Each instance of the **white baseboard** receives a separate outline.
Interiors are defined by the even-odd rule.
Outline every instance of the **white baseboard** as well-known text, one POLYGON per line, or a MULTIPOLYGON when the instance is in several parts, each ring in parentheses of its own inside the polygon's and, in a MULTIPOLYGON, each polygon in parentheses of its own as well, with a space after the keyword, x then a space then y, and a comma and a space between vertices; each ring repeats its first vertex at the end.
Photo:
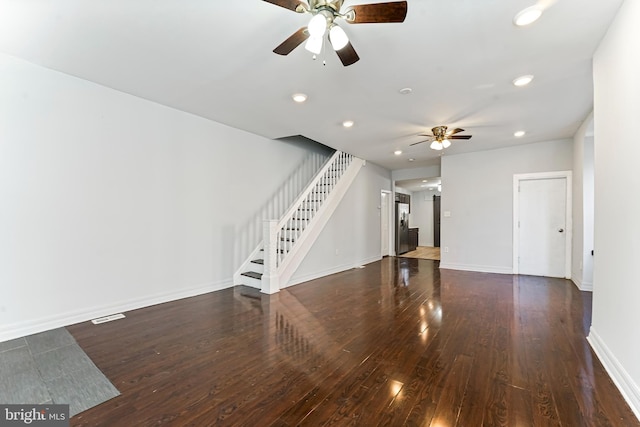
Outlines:
POLYGON ((37 319, 0 326, 0 342, 6 341, 57 328, 63 327, 116 313, 124 312, 168 302, 200 295, 228 288, 233 286, 233 282, 224 281, 199 286, 174 292, 166 292, 142 298, 106 305, 91 307, 37 319))
POLYGON ((340 265, 329 269, 304 275, 302 276, 293 277, 290 281, 286 286, 282 286, 281 289, 299 284, 305 282, 341 272, 352 269, 361 265, 365 265, 383 259, 379 256, 369 258, 365 259, 358 262, 340 265))
POLYGON ((576 274, 572 274, 572 278, 571 280, 579 290, 582 290, 582 287, 583 285, 581 281, 577 276, 576 274))
POLYGON ((593 283, 589 282, 582 282, 582 284, 580 288, 578 288, 582 291, 586 291, 591 292, 593 291, 593 283))
POLYGON ((441 260, 439 268, 442 269, 446 269, 466 271, 479 272, 489 273, 504 274, 513 274, 513 271, 511 267, 504 267, 490 266, 476 265, 445 263, 444 264, 441 260))
POLYGON ((593 284, 589 282, 583 282, 574 274, 571 279, 571 280, 576 286, 580 291, 587 291, 589 292, 593 291, 593 284))
POLYGON ((624 399, 629 405, 636 417, 640 420, 640 387, 633 380, 627 372, 597 333, 592 326, 589 335, 587 339, 597 356, 614 383, 620 391, 624 399))

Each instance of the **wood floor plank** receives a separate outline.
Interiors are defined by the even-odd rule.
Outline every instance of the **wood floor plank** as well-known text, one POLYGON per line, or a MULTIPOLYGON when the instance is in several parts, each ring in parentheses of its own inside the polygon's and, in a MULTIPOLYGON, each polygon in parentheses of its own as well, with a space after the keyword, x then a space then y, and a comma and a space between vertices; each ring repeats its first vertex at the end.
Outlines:
POLYGON ((120 391, 122 395, 71 418, 71 426, 158 425, 231 426, 258 425, 283 427, 303 425, 468 426, 640 426, 585 339, 590 326, 591 306, 590 294, 578 291, 571 282, 560 279, 440 270, 437 261, 389 257, 375 263, 282 290, 276 295, 264 295, 250 288, 239 287, 129 312, 124 320, 98 325, 85 322, 68 328, 83 349, 120 391))
POLYGON ((451 370, 447 376, 440 396, 435 411, 431 424, 432 427, 436 427, 444 425, 453 426, 457 424, 460 411, 464 398, 465 391, 468 383, 473 359, 465 355, 459 355, 454 361, 451 370))

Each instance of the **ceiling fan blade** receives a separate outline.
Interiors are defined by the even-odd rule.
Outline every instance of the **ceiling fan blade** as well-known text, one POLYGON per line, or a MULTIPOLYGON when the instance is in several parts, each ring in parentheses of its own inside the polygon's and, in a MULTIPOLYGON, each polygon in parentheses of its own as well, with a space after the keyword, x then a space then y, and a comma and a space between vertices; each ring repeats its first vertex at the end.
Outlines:
POLYGON ((472 136, 470 135, 455 135, 451 136, 447 136, 447 139, 452 139, 467 140, 472 138, 472 136))
POLYGON ((397 2, 391 2, 351 6, 345 15, 348 23, 399 23, 404 21, 407 13, 407 1, 399 1, 397 2))
POLYGON ((360 59, 358 55, 350 42, 341 49, 336 51, 336 53, 340 59, 344 66, 349 66, 356 62, 360 59))
POLYGON ((304 7, 304 4, 298 0, 263 0, 263 1, 285 8, 294 11, 298 12, 302 11, 297 7, 304 7))
POLYGON ((447 137, 448 136, 456 134, 464 131, 464 129, 458 128, 457 128, 450 131, 446 132, 447 137))
POLYGON ((421 141, 414 143, 409 145, 412 146, 416 145, 426 142, 431 142, 432 140, 433 139, 429 139, 421 141))
POLYGON ((309 34, 306 27, 302 27, 283 42, 272 51, 275 53, 281 55, 287 55, 297 47, 309 37, 309 34))
POLYGON ((420 134, 417 136, 423 136, 433 138, 434 136, 435 135, 427 134, 420 134))

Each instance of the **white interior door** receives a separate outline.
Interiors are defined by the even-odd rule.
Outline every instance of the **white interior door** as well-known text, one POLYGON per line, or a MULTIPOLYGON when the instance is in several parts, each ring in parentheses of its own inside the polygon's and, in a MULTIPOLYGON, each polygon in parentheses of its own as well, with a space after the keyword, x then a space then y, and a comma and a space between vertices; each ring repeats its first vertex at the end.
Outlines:
POLYGON ((381 194, 380 216, 381 220, 381 256, 386 256, 390 255, 389 250, 390 250, 389 225, 389 205, 390 193, 384 192, 384 190, 381 194))
POLYGON ((565 277, 567 257, 566 253, 568 233, 567 228, 567 178, 557 178, 524 180, 520 181, 518 197, 519 207, 518 229, 519 233, 519 251, 518 270, 519 274, 554 277, 565 277))

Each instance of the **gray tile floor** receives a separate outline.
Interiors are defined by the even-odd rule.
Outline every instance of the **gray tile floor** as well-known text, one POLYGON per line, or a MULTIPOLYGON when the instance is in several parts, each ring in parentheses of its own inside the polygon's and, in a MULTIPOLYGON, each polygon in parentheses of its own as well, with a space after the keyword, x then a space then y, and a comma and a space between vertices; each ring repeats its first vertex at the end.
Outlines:
POLYGON ((119 395, 118 391, 86 355, 66 329, 60 328, 50 331, 0 343, 0 403, 7 404, 70 404, 70 416, 74 415, 119 395))

